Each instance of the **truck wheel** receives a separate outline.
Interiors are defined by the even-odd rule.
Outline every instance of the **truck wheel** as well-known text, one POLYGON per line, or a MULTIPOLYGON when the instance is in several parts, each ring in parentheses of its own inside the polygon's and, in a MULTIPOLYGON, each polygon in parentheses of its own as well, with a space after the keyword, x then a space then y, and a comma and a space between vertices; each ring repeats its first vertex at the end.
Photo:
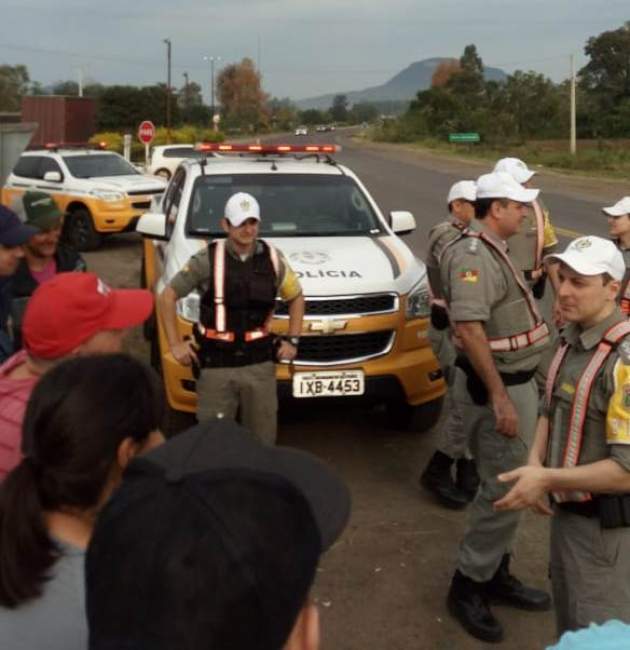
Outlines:
POLYGON ((170 180, 171 176, 171 174, 169 170, 164 168, 161 168, 156 171, 154 175, 161 177, 167 180, 170 180))
POLYGON ((101 244, 103 239, 103 235, 95 230, 93 220, 89 211, 85 208, 77 208, 69 215, 68 222, 65 228, 65 238, 72 247, 78 251, 89 251, 97 249, 101 244))
POLYGON ((428 430, 436 424, 441 414, 442 404, 442 397, 430 402, 416 406, 409 405, 403 400, 390 401, 385 404, 386 424, 388 429, 411 432, 423 432, 428 430))

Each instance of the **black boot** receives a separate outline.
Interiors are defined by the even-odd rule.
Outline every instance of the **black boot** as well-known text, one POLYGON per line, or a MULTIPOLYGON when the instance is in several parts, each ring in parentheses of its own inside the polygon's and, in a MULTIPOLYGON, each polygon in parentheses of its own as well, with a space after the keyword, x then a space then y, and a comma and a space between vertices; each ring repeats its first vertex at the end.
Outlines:
POLYGON ((457 488, 451 474, 451 467, 454 460, 440 451, 436 451, 433 455, 420 477, 420 482, 423 487, 435 495, 439 502, 444 506, 451 509, 463 509, 468 503, 468 499, 466 494, 457 488))
POLYGON ((510 554, 505 554, 502 559, 501 563, 494 576, 487 584, 487 593, 491 602, 507 605, 520 609, 532 611, 548 611, 551 607, 551 597, 544 591, 526 586, 509 572, 510 554))
POLYGON ((456 467, 456 484, 459 489, 466 494, 469 501, 473 500, 477 492, 480 481, 475 461, 472 459, 461 458, 457 460, 456 467))
POLYGON ((449 591, 447 601, 449 611, 460 623, 469 634, 483 641, 490 642, 499 642, 503 640, 503 629, 500 623, 494 616, 489 607, 485 589, 487 583, 479 583, 456 571, 453 577, 449 591))

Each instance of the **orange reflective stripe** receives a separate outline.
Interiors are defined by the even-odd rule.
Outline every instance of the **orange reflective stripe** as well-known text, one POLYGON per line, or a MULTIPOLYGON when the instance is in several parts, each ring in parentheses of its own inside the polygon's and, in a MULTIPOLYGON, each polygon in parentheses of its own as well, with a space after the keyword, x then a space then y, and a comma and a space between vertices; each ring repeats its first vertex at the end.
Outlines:
POLYGON ((224 301, 225 265, 225 240, 221 239, 216 241, 215 245, 214 262, 214 291, 215 313, 215 327, 216 331, 221 332, 225 331, 226 327, 226 311, 224 301))

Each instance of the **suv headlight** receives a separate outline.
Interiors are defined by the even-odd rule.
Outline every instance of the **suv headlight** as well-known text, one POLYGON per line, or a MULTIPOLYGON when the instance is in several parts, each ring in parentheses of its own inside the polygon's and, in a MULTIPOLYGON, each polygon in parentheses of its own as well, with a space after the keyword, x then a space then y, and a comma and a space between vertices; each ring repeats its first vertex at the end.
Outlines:
POLYGON ((406 303, 406 319, 423 318, 427 318, 430 314, 430 299, 428 287, 426 280, 423 280, 412 289, 407 296, 406 303))
POLYGON ((180 317, 188 321, 195 323, 199 321, 200 313, 200 297, 198 293, 194 292, 176 302, 177 312, 180 317))
POLYGON ((94 190, 90 194, 101 200, 107 202, 113 202, 122 201, 126 195, 122 192, 102 190, 94 190))

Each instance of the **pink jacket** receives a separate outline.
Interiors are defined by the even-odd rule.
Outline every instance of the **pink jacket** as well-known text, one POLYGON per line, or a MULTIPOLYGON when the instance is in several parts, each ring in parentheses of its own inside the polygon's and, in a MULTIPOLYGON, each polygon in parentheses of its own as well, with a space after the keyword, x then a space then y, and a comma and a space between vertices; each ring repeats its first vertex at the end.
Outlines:
POLYGON ((23 349, 12 356, 0 366, 0 481, 19 463, 22 456, 21 450, 22 422, 28 399, 37 381, 37 377, 21 379, 12 379, 8 376, 13 369, 25 361, 27 354, 23 349))

